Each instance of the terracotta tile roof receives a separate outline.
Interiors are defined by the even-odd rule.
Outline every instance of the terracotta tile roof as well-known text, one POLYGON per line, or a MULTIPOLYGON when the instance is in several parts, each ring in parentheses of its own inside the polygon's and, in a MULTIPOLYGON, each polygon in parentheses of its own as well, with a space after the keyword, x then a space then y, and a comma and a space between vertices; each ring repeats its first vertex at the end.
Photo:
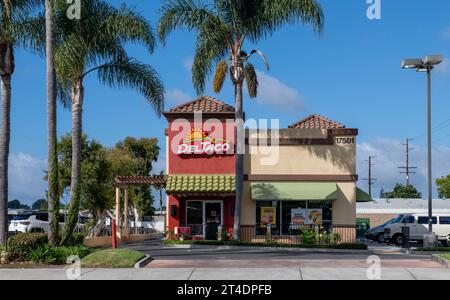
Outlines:
POLYGON ((178 106, 170 110, 171 113, 192 113, 196 112, 209 113, 235 113, 234 107, 233 107, 223 102, 211 97, 207 96, 203 96, 195 100, 178 106))
POLYGON ((328 129, 345 128, 345 126, 339 123, 319 115, 312 115, 302 120, 289 126, 289 128, 306 129, 328 129))
POLYGON ((164 175, 159 175, 157 176, 119 176, 115 178, 115 181, 116 185, 144 185, 161 186, 165 186, 166 184, 166 176, 164 175))

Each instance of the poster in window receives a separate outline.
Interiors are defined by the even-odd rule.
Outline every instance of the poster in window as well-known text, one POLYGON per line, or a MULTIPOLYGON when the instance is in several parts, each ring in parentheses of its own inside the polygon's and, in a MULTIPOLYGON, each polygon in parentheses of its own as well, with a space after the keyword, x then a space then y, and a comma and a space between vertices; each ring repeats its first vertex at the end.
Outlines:
POLYGON ((322 209, 308 209, 307 212, 308 217, 307 220, 307 224, 312 225, 322 225, 322 221, 323 217, 322 209))
POLYGON ((273 228, 274 227, 276 226, 276 208, 274 207, 261 207, 261 227, 267 227, 268 224, 271 224, 273 228))
POLYGON ((291 228, 295 229, 300 227, 304 225, 322 225, 322 209, 304 209, 299 208, 295 209, 291 209, 291 228))
POLYGON ((306 210, 297 208, 298 209, 292 209, 291 212, 291 227, 294 229, 302 226, 306 224, 306 210))

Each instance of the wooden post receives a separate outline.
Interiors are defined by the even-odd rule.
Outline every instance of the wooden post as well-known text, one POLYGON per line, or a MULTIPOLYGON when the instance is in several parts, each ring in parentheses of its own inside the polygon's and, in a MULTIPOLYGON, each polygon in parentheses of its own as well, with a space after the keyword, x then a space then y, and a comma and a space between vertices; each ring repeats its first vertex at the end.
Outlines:
POLYGON ((129 213, 128 192, 128 188, 127 186, 124 190, 124 236, 128 237, 129 235, 129 213))
POLYGON ((120 233, 119 233, 121 225, 120 227, 120 188, 118 187, 116 187, 116 200, 115 215, 116 235, 117 233, 120 239, 120 233))

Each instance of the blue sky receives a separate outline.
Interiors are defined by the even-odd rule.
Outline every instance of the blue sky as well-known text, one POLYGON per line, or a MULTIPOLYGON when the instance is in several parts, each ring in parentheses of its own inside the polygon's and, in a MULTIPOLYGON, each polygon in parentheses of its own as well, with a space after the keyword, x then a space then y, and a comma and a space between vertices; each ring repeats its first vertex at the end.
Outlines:
MULTIPOLYGON (((377 193, 382 186, 388 191, 397 182, 404 182, 396 167, 402 163, 402 141, 408 137, 420 137, 413 141, 412 163, 420 167, 412 182, 425 192, 426 137, 424 137, 426 120, 426 75, 400 69, 400 63, 403 57, 420 57, 430 54, 442 54, 450 59, 450 2, 446 0, 428 0, 426 7, 423 0, 382 0, 382 20, 369 20, 366 15, 368 5, 365 0, 322 0, 325 16, 325 31, 320 37, 307 26, 288 26, 256 46, 246 44, 248 50, 256 47, 265 53, 271 65, 270 72, 265 71, 263 63, 255 57, 254 62, 259 70, 261 87, 258 100, 246 99, 245 108, 248 118, 279 118, 282 126, 286 126, 312 113, 318 113, 360 130, 358 141, 358 171, 363 179, 366 173, 365 160, 369 154, 377 156, 374 172, 378 180, 374 188, 377 193), (425 12, 428 7, 433 13, 425 12)), ((41 181, 46 164, 47 145, 45 99, 45 67, 43 59, 20 50, 16 52, 17 68, 13 80, 11 156, 10 179, 10 199, 17 198, 29 203, 44 196, 45 182, 41 181)), ((129 90, 113 90, 98 84, 92 75, 85 84, 84 130, 90 136, 109 146, 128 136, 143 137, 157 137, 162 141, 166 120, 156 116, 152 109, 139 94, 129 90)), ((141 47, 129 45, 130 54, 156 68, 164 81, 167 92, 167 108, 195 97, 189 68, 195 48, 195 33, 177 31, 170 37, 165 47, 159 47, 152 56, 141 47)), ((450 61, 446 60, 433 74, 433 115, 435 148, 434 177, 450 174, 450 84, 450 61)), ((127 5, 133 6, 156 25, 161 1, 126 0, 127 5)), ((61 135, 71 130, 70 112, 60 107, 58 113, 58 130, 61 135)), ((206 93, 233 105, 232 85, 228 81, 220 95, 214 95, 209 85, 206 93)), ((164 168, 164 157, 154 166, 158 169, 164 168)), ((112 0, 110 2, 119 5, 123 0, 112 0)), ((359 186, 366 187, 361 180, 359 186)))

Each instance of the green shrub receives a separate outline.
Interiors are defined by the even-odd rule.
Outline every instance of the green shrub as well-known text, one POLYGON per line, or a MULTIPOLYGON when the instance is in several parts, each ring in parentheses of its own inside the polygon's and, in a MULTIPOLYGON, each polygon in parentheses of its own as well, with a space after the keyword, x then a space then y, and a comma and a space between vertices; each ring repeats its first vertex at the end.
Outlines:
POLYGON ((67 258, 71 256, 77 256, 81 259, 91 253, 91 251, 89 248, 81 246, 53 246, 46 244, 32 250, 29 255, 28 260, 35 263, 52 264, 58 265, 67 263, 67 258))
POLYGON ((48 239, 47 234, 43 233, 26 233, 22 234, 19 234, 15 236, 8 239, 8 251, 10 255, 10 260, 15 260, 22 261, 27 260, 31 251, 40 247, 48 243, 48 239))
POLYGON ((309 245, 313 245, 317 243, 317 238, 316 233, 314 229, 304 229, 300 235, 300 237, 302 244, 309 245))

